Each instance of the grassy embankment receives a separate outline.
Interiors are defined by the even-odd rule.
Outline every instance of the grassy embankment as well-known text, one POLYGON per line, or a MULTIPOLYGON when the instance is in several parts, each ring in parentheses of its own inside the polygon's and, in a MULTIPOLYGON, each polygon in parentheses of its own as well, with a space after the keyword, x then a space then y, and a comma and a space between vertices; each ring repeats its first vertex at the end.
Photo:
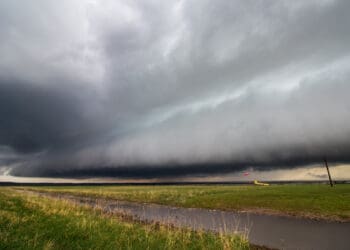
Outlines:
POLYGON ((99 210, 73 204, 66 201, 46 198, 28 194, 20 194, 10 189, 0 188, 0 249, 249 249, 248 242, 239 237, 232 235, 220 235, 203 232, 196 232, 185 229, 177 229, 165 226, 145 224, 129 221, 122 217, 108 216, 99 210))
POLYGON ((308 217, 332 220, 350 221, 350 185, 345 184, 336 185, 333 189, 326 185, 318 184, 306 184, 304 185, 272 185, 267 187, 255 186, 241 186, 219 185, 213 186, 209 185, 205 186, 200 185, 186 186, 111 186, 55 187, 42 187, 34 189, 38 190, 73 194, 116 199, 139 202, 145 202, 162 204, 185 207, 192 207, 227 210, 245 210, 264 213, 281 213, 295 216, 308 217))

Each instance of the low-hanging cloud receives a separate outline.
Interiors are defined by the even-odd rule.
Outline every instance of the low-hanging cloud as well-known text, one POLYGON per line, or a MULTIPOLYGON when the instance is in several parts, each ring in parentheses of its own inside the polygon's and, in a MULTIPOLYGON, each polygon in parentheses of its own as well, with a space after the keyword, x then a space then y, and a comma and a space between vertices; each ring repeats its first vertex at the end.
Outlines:
POLYGON ((336 1, 207 1, 148 2, 136 1, 40 1, 35 3, 16 1, 2 1, 0 7, 0 167, 8 169, 13 176, 58 176, 63 177, 104 176, 151 178, 191 175, 206 175, 236 171, 249 167, 260 169, 287 168, 319 162, 325 157, 335 162, 350 163, 350 102, 348 96, 350 92, 350 41, 349 18, 350 2, 336 1))

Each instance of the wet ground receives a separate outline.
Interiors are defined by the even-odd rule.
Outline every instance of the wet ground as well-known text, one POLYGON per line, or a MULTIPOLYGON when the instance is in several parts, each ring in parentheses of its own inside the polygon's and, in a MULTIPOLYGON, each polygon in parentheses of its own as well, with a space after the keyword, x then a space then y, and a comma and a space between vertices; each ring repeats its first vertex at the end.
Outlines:
POLYGON ((111 200, 80 197, 69 195, 40 193, 42 195, 66 199, 82 204, 101 207, 105 212, 126 214, 137 220, 152 222, 157 222, 182 227, 188 227, 196 229, 212 230, 218 232, 233 232, 247 235, 251 244, 280 249, 311 249, 320 250, 327 249, 346 250, 350 249, 350 223, 319 221, 309 219, 288 217, 272 215, 265 215, 240 212, 231 212, 192 208, 182 208, 151 204, 111 200))

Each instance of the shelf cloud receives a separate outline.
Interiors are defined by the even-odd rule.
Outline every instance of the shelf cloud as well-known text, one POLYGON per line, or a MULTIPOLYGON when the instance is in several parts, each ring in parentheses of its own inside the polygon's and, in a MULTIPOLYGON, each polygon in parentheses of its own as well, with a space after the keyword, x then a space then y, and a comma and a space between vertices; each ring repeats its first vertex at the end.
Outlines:
POLYGON ((350 163, 350 15, 350 2, 345 0, 275 1, 88 1, 31 1, 3 0, 0 5, 0 167, 13 176, 156 178, 190 176, 207 176, 238 171, 250 167, 259 171, 292 168, 321 162, 324 157, 335 163, 350 163))

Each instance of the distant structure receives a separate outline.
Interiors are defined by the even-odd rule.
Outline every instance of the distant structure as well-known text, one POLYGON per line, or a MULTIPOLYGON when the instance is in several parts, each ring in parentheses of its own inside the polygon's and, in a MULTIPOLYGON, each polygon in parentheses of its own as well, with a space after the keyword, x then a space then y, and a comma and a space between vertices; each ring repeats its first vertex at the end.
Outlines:
POLYGON ((256 180, 254 180, 254 185, 264 186, 268 186, 271 184, 259 182, 256 180))

